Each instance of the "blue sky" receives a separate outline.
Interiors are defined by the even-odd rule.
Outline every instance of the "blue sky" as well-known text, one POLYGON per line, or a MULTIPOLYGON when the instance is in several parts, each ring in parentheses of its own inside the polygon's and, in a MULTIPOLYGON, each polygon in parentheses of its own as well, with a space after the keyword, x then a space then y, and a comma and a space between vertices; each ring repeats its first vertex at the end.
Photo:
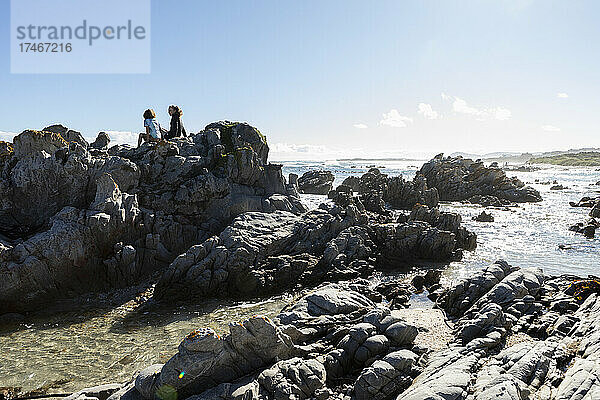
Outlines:
POLYGON ((598 130, 600 99, 599 2, 589 1, 519 0, 422 1, 206 1, 152 1, 152 73, 137 75, 10 75, 9 44, 9 0, 1 0, 0 57, 0 132, 15 132, 59 122, 92 137, 102 130, 138 132, 142 129, 141 113, 149 106, 157 110, 160 124, 168 125, 167 106, 174 103, 185 109, 184 122, 188 130, 196 132, 213 120, 226 119, 247 121, 265 132, 277 158, 325 158, 339 156, 392 156, 412 153, 517 151, 538 151, 600 145, 598 130))

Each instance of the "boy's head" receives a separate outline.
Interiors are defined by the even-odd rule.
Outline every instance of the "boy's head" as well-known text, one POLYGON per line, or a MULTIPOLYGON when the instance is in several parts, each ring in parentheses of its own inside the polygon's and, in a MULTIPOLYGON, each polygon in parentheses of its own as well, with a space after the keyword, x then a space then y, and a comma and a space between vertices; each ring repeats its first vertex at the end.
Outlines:
POLYGON ((146 109, 143 115, 144 119, 152 119, 156 117, 155 112, 151 109, 146 109))

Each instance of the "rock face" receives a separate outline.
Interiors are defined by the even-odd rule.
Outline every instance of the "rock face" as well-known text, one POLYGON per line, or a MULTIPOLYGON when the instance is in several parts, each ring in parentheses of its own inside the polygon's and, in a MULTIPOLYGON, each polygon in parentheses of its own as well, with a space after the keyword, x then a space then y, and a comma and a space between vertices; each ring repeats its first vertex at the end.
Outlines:
POLYGON ((594 218, 592 218, 583 223, 580 222, 569 227, 569 230, 574 232, 581 233, 587 238, 594 238, 596 229, 600 227, 600 223, 594 218))
POLYGON ((230 324, 230 335, 220 337, 210 329, 204 329, 191 332, 179 346, 178 353, 159 369, 158 366, 152 366, 140 373, 135 380, 135 389, 147 399, 153 399, 164 390, 175 390, 179 396, 185 397, 202 392, 219 384, 232 381, 269 364, 280 358, 288 359, 293 349, 292 340, 269 320, 261 317, 255 317, 238 324, 230 324))
POLYGON ((600 218, 600 198, 584 197, 578 202, 570 202, 571 207, 591 207, 589 214, 590 218, 584 222, 580 222, 569 227, 569 230, 577 233, 581 233, 587 238, 594 238, 596 230, 600 227, 600 222, 598 222, 597 218, 600 218))
POLYGON ((427 211, 415 212, 408 221, 398 222, 394 213, 374 214, 367 212, 359 199, 349 194, 344 205, 326 205, 301 215, 284 212, 263 213, 257 212, 244 214, 236 218, 219 236, 212 237, 182 254, 165 270, 156 286, 154 296, 158 301, 169 302, 219 296, 236 297, 263 295, 289 288, 300 288, 326 281, 336 281, 366 276, 376 269, 392 269, 415 260, 432 260, 446 262, 461 258, 463 250, 474 250, 477 237, 462 226, 459 214, 445 213, 420 205, 427 211))
POLYGON ((524 184, 516 178, 508 178, 502 169, 495 167, 486 167, 483 162, 459 157, 445 157, 441 154, 423 165, 419 173, 425 177, 429 187, 437 188, 441 200, 448 201, 465 201, 470 199, 474 196, 493 196, 501 201, 518 202, 537 202, 542 200, 538 191, 524 184))
POLYGON ((108 148, 109 138, 102 132, 91 146, 79 133, 59 125, 50 126, 41 131, 26 131, 15 137, 13 145, 6 145, 0 160, 0 238, 0 313, 33 309, 37 304, 55 299, 73 297, 86 292, 127 286, 169 265, 178 254, 220 232, 237 216, 249 211, 271 212, 281 210, 298 214, 306 211, 295 191, 289 193, 279 165, 267 164, 268 148, 265 138, 257 129, 242 123, 221 122, 210 125, 200 133, 171 141, 144 145, 136 149, 121 145, 108 148))
POLYGON ((258 317, 231 326, 229 335, 219 338, 209 329, 194 331, 180 344, 178 353, 165 364, 152 366, 139 373, 134 380, 112 395, 110 400, 169 398, 212 399, 444 399, 595 399, 600 393, 599 367, 600 343, 600 282, 563 277, 548 277, 539 269, 523 269, 498 261, 465 278, 437 291, 437 306, 446 312, 454 329, 450 344, 439 350, 431 350, 418 338, 420 334, 435 333, 436 326, 419 328, 403 318, 401 310, 389 308, 391 298, 375 287, 368 281, 359 279, 350 282, 323 285, 302 295, 272 320, 258 317))
POLYGON ((493 215, 484 211, 481 212, 481 213, 474 217, 473 218, 474 221, 481 222, 494 222, 494 218, 493 215))
POLYGON ((168 395, 197 400, 212 399, 323 399, 332 398, 387 399, 407 387, 420 370, 418 364, 424 351, 413 344, 419 329, 406 321, 396 311, 376 302, 381 300, 381 295, 369 288, 368 282, 359 280, 353 283, 325 285, 300 297, 296 302, 282 311, 273 321, 260 317, 255 317, 240 324, 231 324, 229 334, 220 338, 210 329, 195 330, 180 344, 178 353, 163 365, 155 365, 141 371, 133 381, 111 396, 111 400, 138 398, 148 399, 161 398, 168 395))
POLYGON ((314 171, 309 171, 303 174, 297 181, 300 193, 327 195, 333 186, 334 176, 331 171, 326 171, 312 170, 314 171))
POLYGON ((353 176, 345 179, 342 185, 338 190, 346 191, 350 190, 358 193, 366 208, 371 211, 378 212, 382 212, 386 202, 394 208, 410 210, 417 204, 425 205, 432 208, 437 206, 439 199, 437 190, 428 188, 423 176, 417 175, 413 181, 405 181, 401 176, 391 177, 381 173, 377 168, 372 168, 367 173, 360 177, 353 176))
POLYGON ((399 395, 396 399, 517 399, 521 398, 552 399, 576 399, 593 398, 599 393, 600 383, 597 379, 597 355, 592 352, 600 345, 600 327, 596 310, 600 305, 600 298, 593 285, 584 282, 580 285, 563 277, 551 278, 544 276, 540 270, 522 270, 498 261, 470 278, 458 282, 440 294, 437 304, 454 317, 456 341, 447 349, 431 354, 427 365, 408 390, 399 395))

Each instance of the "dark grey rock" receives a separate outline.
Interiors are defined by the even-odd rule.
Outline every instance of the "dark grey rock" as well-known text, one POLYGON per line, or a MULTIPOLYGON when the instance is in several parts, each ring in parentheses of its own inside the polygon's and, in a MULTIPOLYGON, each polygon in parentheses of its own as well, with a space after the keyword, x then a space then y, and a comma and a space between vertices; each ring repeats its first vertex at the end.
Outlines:
POLYGON ((493 215, 484 211, 483 210, 480 214, 475 217, 472 219, 478 222, 494 222, 494 218, 493 215))
POLYGON ((450 201, 462 201, 477 195, 486 196, 494 196, 500 199, 512 202, 537 202, 542 200, 538 191, 524 184, 516 178, 508 178, 502 169, 493 166, 487 167, 482 162, 460 157, 450 157, 446 158, 442 156, 431 160, 423 165, 419 172, 426 178, 428 186, 437 189, 441 200, 450 201))
POLYGON ((314 194, 327 195, 333 186, 334 176, 332 172, 330 171, 313 170, 305 173, 299 178, 298 177, 297 182, 300 193, 314 194))

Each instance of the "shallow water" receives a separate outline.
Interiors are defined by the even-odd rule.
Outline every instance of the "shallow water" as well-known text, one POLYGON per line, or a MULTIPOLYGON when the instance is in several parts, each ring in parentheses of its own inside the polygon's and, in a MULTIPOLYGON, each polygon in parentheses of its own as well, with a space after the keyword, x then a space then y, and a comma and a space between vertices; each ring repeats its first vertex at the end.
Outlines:
POLYGON ((16 331, 0 334, 0 387, 22 387, 23 392, 55 384, 48 392, 57 393, 75 391, 84 387, 103 383, 128 381, 136 371, 152 364, 166 362, 177 350, 177 346, 190 331, 202 327, 210 327, 220 333, 227 333, 230 321, 240 321, 257 314, 273 317, 291 300, 286 296, 278 296, 267 300, 239 303, 209 302, 199 306, 188 306, 176 308, 161 308, 139 313, 126 306, 111 310, 97 310, 84 313, 74 312, 58 314, 50 318, 38 318, 27 322, 25 326, 16 331))
MULTIPOLYGON (((162 308, 139 312, 133 311, 129 304, 113 309, 104 309, 82 312, 72 312, 30 319, 17 330, 0 332, 0 387, 22 387, 25 392, 59 381, 49 392, 67 392, 106 382, 126 382, 139 369, 155 363, 164 362, 176 352, 177 346, 189 331, 202 327, 211 327, 220 332, 227 332, 228 322, 242 320, 256 314, 274 316, 291 300, 290 296, 283 295, 267 299, 240 303, 228 302, 209 302, 202 305, 177 308, 162 308)), ((452 263, 443 278, 453 280, 499 258, 523 267, 541 267, 553 274, 569 273, 582 275, 599 274, 600 241, 596 239, 589 240, 568 231, 568 225, 586 219, 589 208, 571 208, 568 201, 578 201, 583 195, 595 195, 600 188, 594 185, 600 178, 600 172, 592 168, 545 167, 540 171, 525 173, 507 173, 527 182, 555 180, 571 188, 563 191, 549 191, 550 185, 533 184, 542 194, 544 201, 536 204, 525 204, 507 211, 492 209, 495 223, 480 223, 472 221, 472 217, 481 211, 483 207, 456 203, 442 204, 443 209, 459 212, 463 217, 464 224, 478 234, 478 248, 473 252, 466 252, 463 261, 452 263), (570 250, 559 250, 560 243, 570 245, 570 250)), ((336 161, 315 163, 303 162, 284 162, 284 173, 303 173, 310 169, 321 168, 335 172, 337 186, 349 175, 362 175, 371 165, 382 166, 381 171, 391 175, 402 174, 411 180, 423 161, 336 161)), ((304 195, 304 200, 312 209, 326 200, 326 196, 304 195)), ((425 298, 417 297, 410 300, 413 308, 429 307, 425 298)))

